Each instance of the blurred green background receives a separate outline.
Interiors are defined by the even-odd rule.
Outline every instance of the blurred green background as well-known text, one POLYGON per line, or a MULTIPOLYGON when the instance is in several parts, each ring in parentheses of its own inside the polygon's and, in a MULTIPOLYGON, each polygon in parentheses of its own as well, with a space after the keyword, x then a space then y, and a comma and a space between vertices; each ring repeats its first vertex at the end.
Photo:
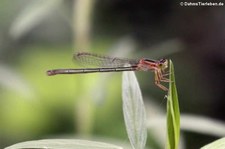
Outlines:
MULTIPOLYGON (((81 67, 72 61, 72 54, 78 51, 86 51, 120 57, 135 58, 145 57, 155 59, 165 57, 173 60, 175 67, 175 72, 180 102, 181 113, 204 116, 219 120, 225 121, 225 76, 225 6, 203 7, 187 7, 179 5, 179 1, 163 0, 138 1, 132 0, 128 1, 120 0, 47 0, 21 0, 17 1, 7 0, 0 0, 0 148, 24 141, 49 138, 100 138, 117 139, 123 142, 128 142, 124 125, 121 104, 121 73, 75 75, 47 76, 46 71, 50 69, 81 67)), ((165 93, 154 85, 152 72, 136 72, 145 101, 154 102, 161 111, 166 111, 164 97, 165 93)), ((218 138, 218 136, 208 135, 186 131, 182 131, 186 148, 198 148, 218 138)), ((153 136, 148 141, 149 146, 159 147, 153 136)))

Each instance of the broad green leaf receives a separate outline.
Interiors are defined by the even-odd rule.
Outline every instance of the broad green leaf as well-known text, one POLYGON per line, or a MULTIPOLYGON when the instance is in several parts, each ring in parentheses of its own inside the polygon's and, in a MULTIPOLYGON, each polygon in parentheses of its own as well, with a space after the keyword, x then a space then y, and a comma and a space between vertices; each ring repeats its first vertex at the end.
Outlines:
POLYGON ((170 59, 170 79, 168 95, 167 100, 167 147, 165 148, 170 149, 178 149, 180 133, 180 118, 179 105, 177 91, 175 81, 174 69, 172 61, 170 59))
POLYGON ((123 72, 122 83, 122 89, 123 109, 124 117, 126 128, 131 145, 133 149, 144 149, 146 142, 147 135, 146 120, 146 116, 145 109, 139 85, 135 76, 134 72, 123 72))
POLYGON ((43 149, 121 149, 123 148, 115 145, 99 142, 89 141, 85 140, 81 140, 63 139, 49 139, 45 140, 39 140, 23 142, 10 146, 4 149, 20 149, 31 148, 36 149, 34 148, 43 149))
POLYGON ((222 138, 211 143, 201 148, 202 149, 225 149, 225 137, 223 138, 222 138))

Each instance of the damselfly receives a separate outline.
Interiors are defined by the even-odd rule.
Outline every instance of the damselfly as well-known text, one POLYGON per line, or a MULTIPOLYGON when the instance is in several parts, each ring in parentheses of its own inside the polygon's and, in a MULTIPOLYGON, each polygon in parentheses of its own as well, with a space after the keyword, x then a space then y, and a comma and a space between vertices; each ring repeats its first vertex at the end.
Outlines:
POLYGON ((143 58, 136 60, 120 58, 116 58, 105 56, 103 56, 96 54, 84 52, 79 52, 75 54, 74 53, 73 59, 74 59, 79 62, 86 65, 94 65, 99 67, 97 68, 92 68, 72 69, 58 69, 48 70, 47 73, 50 77, 51 76, 59 74, 82 74, 86 73, 105 72, 111 72, 132 71, 153 71, 155 76, 154 78, 155 80, 155 84, 160 88, 165 91, 169 90, 164 86, 160 83, 163 82, 169 82, 169 80, 164 76, 168 75, 164 72, 168 67, 168 60, 166 59, 155 60, 143 58))

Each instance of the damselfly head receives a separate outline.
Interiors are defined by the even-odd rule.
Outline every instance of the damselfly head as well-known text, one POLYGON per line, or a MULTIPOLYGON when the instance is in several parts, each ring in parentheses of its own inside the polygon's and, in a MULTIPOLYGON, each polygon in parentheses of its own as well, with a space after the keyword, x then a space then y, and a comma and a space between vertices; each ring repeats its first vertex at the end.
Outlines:
POLYGON ((159 66, 163 72, 167 67, 168 69, 168 60, 163 58, 164 59, 160 59, 159 62, 159 66))

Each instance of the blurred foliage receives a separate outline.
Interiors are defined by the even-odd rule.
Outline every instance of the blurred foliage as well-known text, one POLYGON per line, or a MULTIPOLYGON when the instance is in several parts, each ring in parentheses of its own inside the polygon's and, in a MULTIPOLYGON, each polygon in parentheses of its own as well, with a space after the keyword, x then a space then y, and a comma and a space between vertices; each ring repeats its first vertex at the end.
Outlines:
MULTIPOLYGON (((9 135, 11 139, 17 139, 22 140, 30 136, 50 135, 64 133, 69 133, 73 132, 76 119, 74 113, 74 108, 79 100, 83 100, 85 104, 82 108, 93 106, 92 115, 95 117, 92 123, 95 127, 92 131, 96 131, 96 134, 104 133, 110 135, 117 135, 121 133, 124 135, 125 131, 121 131, 123 128, 121 109, 119 108, 121 96, 117 86, 121 86, 118 79, 119 74, 112 76, 110 80, 107 80, 107 90, 104 90, 105 98, 101 101, 93 101, 92 96, 96 96, 94 92, 89 95, 85 95, 89 90, 93 90, 93 88, 104 74, 97 75, 97 74, 69 76, 60 76, 50 77, 46 75, 46 70, 57 67, 68 68, 69 66, 74 67, 71 58, 71 54, 65 54, 64 50, 68 50, 71 48, 65 47, 48 47, 37 46, 33 47, 27 47, 27 52, 18 58, 16 69, 18 74, 23 74, 23 76, 29 84, 32 91, 28 96, 19 94, 19 93, 8 90, 2 91, 1 96, 0 112, 1 124, 1 135, 9 135), (115 130, 110 132, 103 128, 106 127, 115 128, 115 130)), ((83 108, 79 113, 84 117, 86 113, 82 113, 83 108)))
MULTIPOLYGON (((181 113, 197 114, 218 119, 225 121, 224 112, 224 87, 225 79, 224 42, 225 36, 223 30, 225 13, 223 7, 180 7, 178 1, 159 1, 155 0, 147 1, 126 1, 118 0, 94 1, 89 11, 89 15, 85 14, 81 19, 86 19, 88 31, 83 31, 75 26, 75 1, 51 0, 22 0, 18 1, 0 0, 0 7, 0 135, 0 148, 20 141, 53 137, 81 135, 90 136, 96 135, 117 138, 126 138, 121 106, 121 73, 113 74, 66 75, 50 77, 46 76, 46 70, 56 68, 73 68, 78 67, 72 60, 72 54, 78 50, 85 50, 97 53, 111 53, 116 52, 119 57, 144 57, 157 59, 163 57, 172 59, 176 68, 176 83, 180 99, 180 107, 181 113), (133 39, 130 45, 117 48, 117 44, 124 40, 124 36, 133 39), (87 37, 84 43, 76 29, 87 37), (75 49, 76 45, 80 47, 91 47, 88 49, 75 49), (127 50, 132 45, 133 51, 127 50), (121 55, 126 51, 127 55, 121 55)), ((137 76, 145 100, 153 99, 160 104, 160 109, 165 109, 164 93, 153 84, 153 73, 139 72, 137 76)), ((187 148, 198 148, 215 139, 205 135, 185 133, 185 141, 187 141, 187 148)), ((157 142, 149 136, 152 140, 147 142, 157 142)))

